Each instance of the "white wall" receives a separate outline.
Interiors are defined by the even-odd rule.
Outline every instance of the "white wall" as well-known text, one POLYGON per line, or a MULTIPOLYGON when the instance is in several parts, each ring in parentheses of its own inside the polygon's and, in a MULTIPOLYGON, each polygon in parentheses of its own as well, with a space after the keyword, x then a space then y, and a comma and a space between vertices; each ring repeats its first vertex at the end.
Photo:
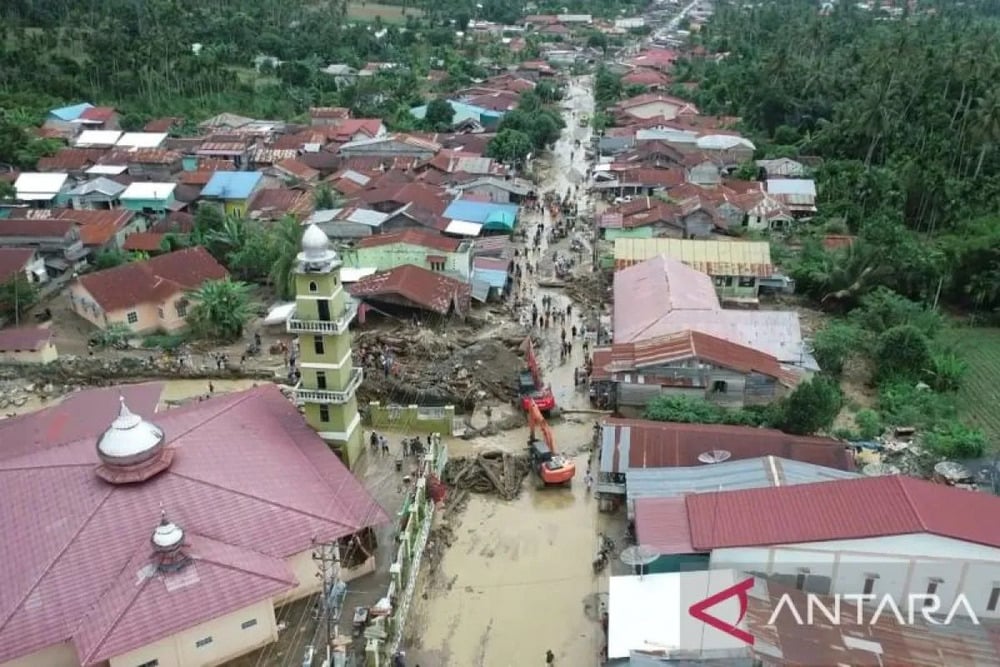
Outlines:
POLYGON ((868 575, 877 574, 872 593, 877 596, 890 595, 899 602, 905 602, 906 596, 926 594, 931 578, 941 579, 937 591, 943 607, 948 608, 960 592, 964 593, 976 614, 986 618, 1000 618, 1000 605, 993 612, 987 609, 989 599, 994 588, 1000 588, 1000 549, 974 544, 928 534, 913 534, 875 538, 807 543, 759 548, 732 548, 713 551, 709 566, 714 569, 732 568, 795 576, 802 567, 810 570, 810 576, 831 578, 831 592, 861 594, 868 575))

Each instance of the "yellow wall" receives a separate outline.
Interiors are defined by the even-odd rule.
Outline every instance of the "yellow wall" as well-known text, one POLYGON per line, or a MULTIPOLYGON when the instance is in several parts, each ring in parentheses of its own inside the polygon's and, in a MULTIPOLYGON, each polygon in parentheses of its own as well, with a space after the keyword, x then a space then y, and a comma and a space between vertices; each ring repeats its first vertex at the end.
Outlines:
POLYGON ((16 351, 0 351, 0 359, 5 363, 20 363, 43 364, 53 361, 59 356, 54 345, 51 341, 38 350, 16 351))
MULTIPOLYGON (((186 319, 178 316, 176 308, 177 302, 187 295, 183 292, 179 292, 166 299, 162 304, 150 303, 137 305, 133 308, 123 309, 105 313, 99 310, 96 315, 80 304, 80 300, 97 303, 79 281, 70 284, 70 294, 75 298, 71 301, 74 312, 101 329, 105 329, 110 323, 124 323, 137 333, 148 333, 158 331, 172 332, 182 329, 186 326, 186 319), (137 314, 138 321, 134 324, 128 323, 128 313, 133 311, 137 314), (161 320, 159 311, 162 307, 163 317, 161 320)), ((188 313, 193 304, 188 303, 188 313)))
POLYGON ((79 661, 74 647, 68 643, 60 643, 20 658, 0 664, 0 667, 79 667, 79 661))
POLYGON ((216 665, 257 649, 277 639, 277 631, 273 604, 269 599, 186 630, 160 641, 111 659, 109 667, 133 667, 155 659, 159 661, 158 667, 198 667, 206 665, 216 665), (212 643, 200 648, 196 646, 196 642, 208 636, 212 637, 212 643), (241 629, 241 623, 255 618, 258 624, 248 629, 241 629))

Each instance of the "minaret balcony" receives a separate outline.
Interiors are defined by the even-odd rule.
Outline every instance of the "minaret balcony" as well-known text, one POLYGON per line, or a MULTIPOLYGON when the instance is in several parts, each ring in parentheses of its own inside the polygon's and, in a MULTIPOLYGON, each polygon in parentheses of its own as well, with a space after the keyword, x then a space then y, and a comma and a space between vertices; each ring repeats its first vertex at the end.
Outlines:
POLYGON ((357 307, 349 304, 339 315, 328 320, 308 319, 299 319, 297 310, 292 312, 286 324, 286 332, 297 334, 339 335, 345 332, 357 314, 357 307))
POLYGON ((363 380, 363 369, 359 367, 353 367, 351 371, 350 380, 347 386, 341 391, 326 389, 319 389, 303 388, 301 381, 294 388, 295 399, 297 403, 344 404, 348 402, 355 396, 356 392, 363 380))

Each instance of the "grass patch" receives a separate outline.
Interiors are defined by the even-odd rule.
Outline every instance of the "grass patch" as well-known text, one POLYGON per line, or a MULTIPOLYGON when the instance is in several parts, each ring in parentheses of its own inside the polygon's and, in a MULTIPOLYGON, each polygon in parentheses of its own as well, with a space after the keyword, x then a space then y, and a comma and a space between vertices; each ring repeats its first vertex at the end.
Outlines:
POLYGON ((407 16, 421 17, 424 11, 414 8, 404 8, 400 6, 366 2, 349 2, 347 6, 347 19, 352 20, 369 22, 379 16, 384 23, 405 23, 407 16))
POLYGON ((941 336, 942 341, 954 346, 956 352, 964 358, 969 366, 957 395, 957 405, 960 417, 968 424, 983 429, 994 448, 1000 441, 1000 349, 1000 328, 970 328, 947 329, 941 336))

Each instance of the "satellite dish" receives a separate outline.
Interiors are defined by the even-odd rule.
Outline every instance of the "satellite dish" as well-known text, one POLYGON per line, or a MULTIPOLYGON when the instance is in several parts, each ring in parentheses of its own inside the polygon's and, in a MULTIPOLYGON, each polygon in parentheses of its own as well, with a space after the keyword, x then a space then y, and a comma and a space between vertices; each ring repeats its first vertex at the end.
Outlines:
POLYGON ((712 450, 698 455, 699 462, 706 464, 711 464, 720 463, 730 459, 732 455, 731 452, 724 450, 712 450))
POLYGON ((890 464, 880 463, 869 463, 862 468, 862 474, 869 477, 887 476, 900 474, 900 469, 896 466, 890 464))
POLYGON ((625 564, 633 568, 634 571, 641 576, 644 572, 645 566, 650 564, 655 561, 660 557, 660 553, 651 547, 644 545, 632 545, 622 550, 619 558, 625 564))

